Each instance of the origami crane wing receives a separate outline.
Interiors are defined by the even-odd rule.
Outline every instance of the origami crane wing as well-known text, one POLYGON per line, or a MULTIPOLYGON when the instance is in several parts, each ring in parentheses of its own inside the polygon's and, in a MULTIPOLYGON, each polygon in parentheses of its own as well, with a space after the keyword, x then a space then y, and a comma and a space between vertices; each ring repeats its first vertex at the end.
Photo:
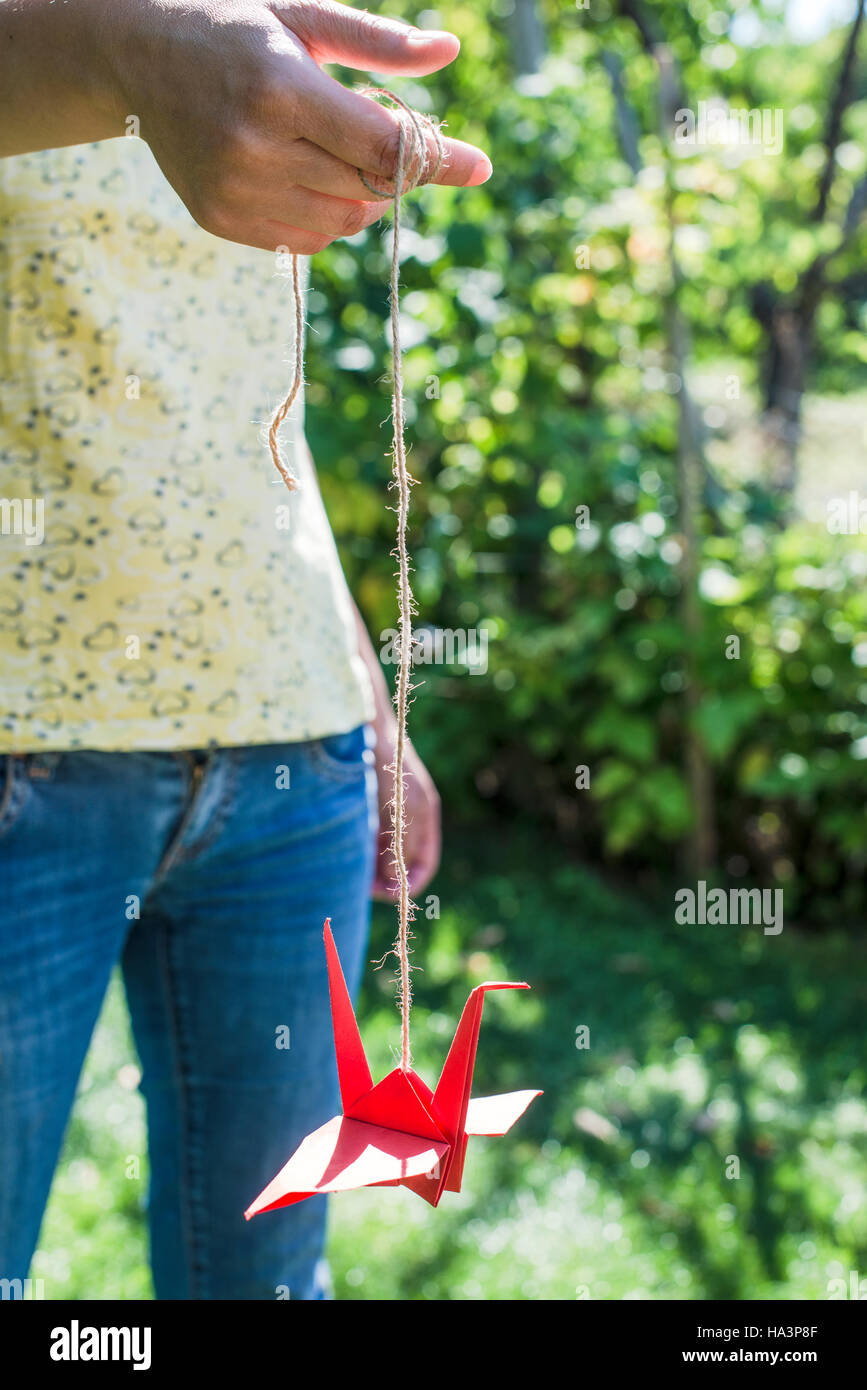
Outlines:
POLYGON ((466 1134, 474 1136, 504 1136, 524 1113, 530 1104, 541 1092, 537 1090, 524 1090, 490 1097, 471 1099, 468 1104, 466 1122, 466 1134))
POLYGON ((407 1178, 423 1177, 436 1168, 449 1149, 447 1144, 360 1121, 337 1116, 306 1137, 290 1159, 244 1213, 247 1220, 259 1213, 290 1205, 313 1195, 343 1191, 366 1186, 399 1184, 407 1178))

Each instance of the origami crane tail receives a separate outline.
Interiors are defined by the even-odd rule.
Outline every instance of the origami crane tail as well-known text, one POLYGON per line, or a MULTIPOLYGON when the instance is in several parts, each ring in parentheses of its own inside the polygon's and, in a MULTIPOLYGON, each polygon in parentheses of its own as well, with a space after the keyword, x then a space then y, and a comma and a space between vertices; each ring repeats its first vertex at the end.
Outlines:
POLYGON ((372 1089, 373 1083, 348 990, 340 963, 329 919, 325 919, 324 934, 337 1064, 343 1110, 347 1114, 359 1099, 372 1089))

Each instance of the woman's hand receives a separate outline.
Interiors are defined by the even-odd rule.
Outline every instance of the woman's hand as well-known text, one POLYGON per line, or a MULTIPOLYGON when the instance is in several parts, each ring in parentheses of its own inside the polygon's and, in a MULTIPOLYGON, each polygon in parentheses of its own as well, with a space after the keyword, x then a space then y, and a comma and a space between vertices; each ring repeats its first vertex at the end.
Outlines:
MULTIPOLYGON (((394 877, 394 861, 391 849, 392 831, 393 768, 397 723, 391 698, 380 662, 357 607, 353 603, 353 610, 359 653, 370 677, 375 711, 373 728, 376 739, 375 762, 378 788, 379 826, 373 896, 380 900, 394 901, 397 895, 397 884, 394 877)), ((410 896, 420 894, 435 874, 439 865, 441 849, 441 804, 433 780, 412 745, 407 741, 404 754, 404 778, 406 805, 405 859, 407 864, 410 896)))
MULTIPOLYGON (((406 822, 405 853, 411 898, 421 893, 433 877, 439 865, 441 848, 440 799, 430 775, 412 745, 407 742, 404 755, 406 822)), ((376 868, 372 894, 377 900, 395 901, 398 887, 394 877, 394 862, 391 848, 392 832, 393 765, 396 722, 392 716, 389 721, 376 724, 376 769, 378 785, 380 818, 376 868)))
MULTIPOLYGON (((460 42, 451 34, 419 30, 328 0, 86 0, 59 7, 45 0, 22 0, 4 9, 0 46, 0 154, 124 135, 130 117, 198 224, 222 238, 266 249, 312 254, 339 237, 353 235, 381 216, 389 200, 377 200, 357 175, 359 167, 377 186, 393 178, 400 127, 395 113, 346 88, 321 70, 321 63, 334 62, 376 73, 420 75, 435 71, 455 59, 460 42)), ((481 150, 457 140, 445 139, 446 161, 435 181, 456 185, 478 185, 490 176, 490 163, 481 150)))

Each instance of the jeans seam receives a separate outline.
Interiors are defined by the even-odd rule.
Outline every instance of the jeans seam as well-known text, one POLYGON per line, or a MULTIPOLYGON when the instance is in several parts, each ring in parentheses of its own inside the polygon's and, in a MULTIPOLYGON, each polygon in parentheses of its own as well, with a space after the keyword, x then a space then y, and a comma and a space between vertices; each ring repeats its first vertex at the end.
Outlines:
POLYGON ((29 792, 29 781, 23 774, 26 765, 27 755, 21 754, 8 754, 2 790, 0 790, 0 838, 5 837, 15 826, 25 806, 29 792))
POLYGON ((226 784, 205 831, 193 844, 184 847, 183 836, 192 819, 195 810, 203 791, 203 783, 195 790, 182 815, 180 822, 157 867, 153 881, 154 885, 159 884, 176 864, 189 862, 211 846, 225 825, 237 787, 240 772, 238 748, 215 750, 224 755, 226 767, 226 784))
POLYGON ((12 803, 15 783, 15 771, 16 765, 14 755, 9 755, 4 768, 3 788, 0 794, 0 830, 12 803))
POLYGON ((182 808, 176 827, 167 844, 153 874, 151 885, 151 890, 158 886, 174 863, 180 851, 183 834, 191 819, 201 788, 198 788, 182 808))
POLYGON ((197 1239, 199 1228, 196 1194, 197 1162, 194 1156, 194 1130, 195 1126, 193 1092, 189 1079, 182 1017, 181 992, 177 984, 179 973, 174 967, 172 959, 172 924, 165 919, 158 928, 158 956, 173 1046, 172 1051, 175 1089, 178 1097, 178 1151, 179 1197, 187 1279, 190 1300, 203 1300, 207 1281, 207 1266, 198 1263, 207 1247, 197 1239))
POLYGON ((223 829, 228 818, 237 789, 240 771, 238 750, 234 748, 218 750, 224 754, 226 766, 225 788, 212 813, 209 824, 198 840, 186 847, 180 847, 177 858, 184 861, 190 861, 212 846, 223 829))

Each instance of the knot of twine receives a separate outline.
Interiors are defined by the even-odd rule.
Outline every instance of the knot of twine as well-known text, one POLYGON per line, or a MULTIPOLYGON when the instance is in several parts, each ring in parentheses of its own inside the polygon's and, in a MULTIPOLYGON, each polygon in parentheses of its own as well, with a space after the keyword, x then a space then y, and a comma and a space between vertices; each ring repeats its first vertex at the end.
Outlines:
MULTIPOLYGON (((406 461, 405 420, 399 305, 399 249, 402 194, 436 177, 445 162, 445 149, 439 123, 411 108, 387 88, 364 88, 361 95, 385 99, 398 108, 399 132, 397 160, 392 189, 378 189, 359 168, 358 175, 365 187, 379 197, 392 196, 393 206, 390 308, 392 347, 392 486, 398 491, 396 548, 392 553, 398 562, 397 591, 399 622, 399 663, 394 701, 397 726, 393 766, 392 825, 391 849, 398 886, 398 932, 393 951, 399 962, 398 1002, 401 1012, 401 1070, 408 1071, 411 1066, 410 1036, 411 974, 409 955, 409 927, 416 909, 410 897, 405 851, 406 809, 404 766, 408 739, 406 729, 412 655, 412 616, 416 611, 409 577, 410 565, 406 537, 410 490, 414 480, 409 474, 406 461), (434 156, 429 155, 427 134, 433 137, 434 156)), ((295 305, 294 372, 289 392, 272 417, 268 438, 272 459, 288 489, 294 491, 298 484, 281 457, 278 440, 279 429, 294 402, 302 384, 304 313, 297 254, 292 255, 292 274, 295 305)))

